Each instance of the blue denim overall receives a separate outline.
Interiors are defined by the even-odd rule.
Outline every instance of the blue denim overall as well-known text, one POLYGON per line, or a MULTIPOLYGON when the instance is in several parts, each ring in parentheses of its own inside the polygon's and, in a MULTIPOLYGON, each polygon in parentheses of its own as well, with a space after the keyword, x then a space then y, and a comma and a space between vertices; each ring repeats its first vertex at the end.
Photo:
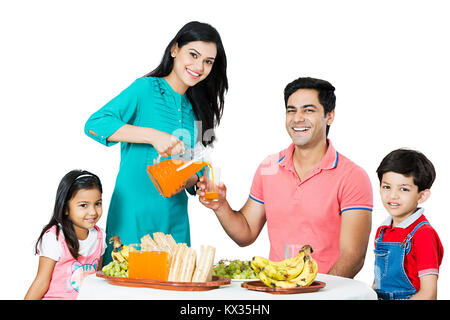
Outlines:
POLYGON ((403 242, 382 242, 383 236, 383 230, 381 230, 380 235, 375 241, 376 245, 375 246, 375 290, 379 299, 387 300, 402 299, 408 299, 417 292, 415 288, 411 283, 404 270, 404 257, 410 252, 411 246, 411 239, 416 231, 422 226, 430 223, 423 221, 417 225, 411 233, 409 233, 403 242))

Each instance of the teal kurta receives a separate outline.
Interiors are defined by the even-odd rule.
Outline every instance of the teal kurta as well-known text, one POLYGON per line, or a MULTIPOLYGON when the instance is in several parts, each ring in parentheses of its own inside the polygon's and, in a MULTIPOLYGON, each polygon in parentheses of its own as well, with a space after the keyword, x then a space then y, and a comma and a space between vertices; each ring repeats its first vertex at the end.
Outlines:
MULTIPOLYGON (((169 198, 162 197, 153 184, 147 173, 147 166, 153 164, 153 160, 158 156, 156 149, 150 144, 121 143, 121 156, 120 167, 109 207, 106 228, 107 239, 114 235, 120 236, 123 244, 139 243, 142 236, 156 232, 161 232, 172 235, 176 242, 183 242, 190 246, 190 232, 187 208, 188 195, 183 191, 169 198)), ((193 147, 197 138, 197 130, 194 113, 191 104, 186 96, 175 92, 163 78, 153 77, 144 77, 136 80, 127 88, 91 116, 85 124, 85 134, 108 147, 117 143, 105 140, 112 134, 125 124, 152 128, 175 135, 184 142, 186 149, 193 147)), ((111 247, 110 244, 104 256, 103 266, 111 261, 111 247)))

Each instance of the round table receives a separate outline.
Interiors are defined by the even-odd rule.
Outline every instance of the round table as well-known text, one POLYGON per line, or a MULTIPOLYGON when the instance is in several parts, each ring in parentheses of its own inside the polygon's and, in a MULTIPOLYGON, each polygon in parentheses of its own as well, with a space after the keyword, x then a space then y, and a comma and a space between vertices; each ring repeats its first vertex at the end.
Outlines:
POLYGON ((377 296, 374 290, 367 284, 357 280, 323 274, 318 274, 315 280, 325 282, 326 286, 318 291, 309 293, 285 294, 273 294, 245 289, 241 287, 241 281, 232 281, 230 285, 221 286, 220 288, 206 291, 178 291, 147 288, 118 286, 110 284, 104 279, 92 274, 84 279, 79 291, 78 300, 126 300, 130 299, 135 300, 376 300, 377 296))

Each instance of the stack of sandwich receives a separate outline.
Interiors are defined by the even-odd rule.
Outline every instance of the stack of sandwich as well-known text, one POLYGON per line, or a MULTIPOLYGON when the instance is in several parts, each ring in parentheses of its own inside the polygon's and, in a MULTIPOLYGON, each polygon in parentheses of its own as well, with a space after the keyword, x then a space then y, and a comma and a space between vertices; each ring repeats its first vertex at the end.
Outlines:
POLYGON ((215 253, 215 248, 211 246, 207 246, 201 245, 200 250, 200 255, 198 256, 193 248, 189 247, 184 243, 176 243, 171 235, 160 232, 153 233, 153 240, 149 234, 141 238, 141 247, 145 250, 158 250, 162 249, 168 251, 168 281, 181 282, 202 282, 211 281, 212 277, 212 272, 215 253))

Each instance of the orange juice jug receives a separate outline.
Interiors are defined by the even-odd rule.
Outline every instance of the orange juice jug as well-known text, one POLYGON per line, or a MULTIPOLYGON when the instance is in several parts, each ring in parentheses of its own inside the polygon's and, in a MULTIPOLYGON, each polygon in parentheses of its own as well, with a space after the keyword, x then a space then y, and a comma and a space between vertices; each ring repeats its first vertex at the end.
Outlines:
POLYGON ((155 158, 153 165, 147 166, 147 171, 153 183, 162 196, 169 197, 180 191, 186 181, 192 176, 204 167, 208 165, 211 167, 208 160, 212 149, 209 145, 205 147, 199 141, 194 148, 188 149, 182 153, 174 155, 169 159, 159 162, 160 156, 156 159, 155 158))
POLYGON ((163 196, 170 197, 178 191, 189 178, 200 170, 205 166, 209 163, 202 161, 197 161, 192 163, 184 169, 177 171, 177 169, 188 162, 187 160, 177 160, 167 159, 158 163, 147 167, 147 171, 154 185, 163 196))

